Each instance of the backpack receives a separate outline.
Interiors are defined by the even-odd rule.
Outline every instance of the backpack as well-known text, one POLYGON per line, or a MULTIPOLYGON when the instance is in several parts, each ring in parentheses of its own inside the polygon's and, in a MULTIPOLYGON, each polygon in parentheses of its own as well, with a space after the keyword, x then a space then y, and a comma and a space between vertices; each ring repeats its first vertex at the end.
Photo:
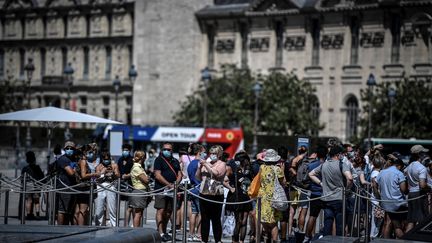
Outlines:
POLYGON ((307 188, 309 185, 311 181, 308 174, 309 174, 309 170, 308 167, 311 162, 310 160, 305 158, 306 159, 303 159, 298 167, 297 171, 296 180, 296 185, 302 188, 307 188))

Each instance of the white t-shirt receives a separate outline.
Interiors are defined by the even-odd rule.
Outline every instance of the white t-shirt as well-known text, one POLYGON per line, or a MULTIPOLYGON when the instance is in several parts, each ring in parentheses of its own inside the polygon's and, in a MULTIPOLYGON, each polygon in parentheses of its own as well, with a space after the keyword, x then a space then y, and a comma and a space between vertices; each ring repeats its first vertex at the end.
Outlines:
POLYGON ((409 190, 409 192, 418 192, 420 191, 419 182, 421 179, 427 180, 427 168, 417 161, 414 161, 407 167, 405 171, 407 179, 409 190))
POLYGON ((195 159, 195 156, 191 155, 182 155, 180 159, 180 160, 183 165, 183 169, 182 174, 183 172, 184 178, 185 176, 187 180, 188 178, 188 174, 187 169, 191 161, 195 159))
MULTIPOLYGON (((375 182, 378 175, 379 175, 379 171, 377 170, 373 170, 371 173, 371 181, 375 179, 375 182)), ((373 201, 371 202, 375 205, 377 205, 380 203, 377 201, 373 201)), ((375 196, 373 192, 371 195, 371 198, 375 199, 375 196)))

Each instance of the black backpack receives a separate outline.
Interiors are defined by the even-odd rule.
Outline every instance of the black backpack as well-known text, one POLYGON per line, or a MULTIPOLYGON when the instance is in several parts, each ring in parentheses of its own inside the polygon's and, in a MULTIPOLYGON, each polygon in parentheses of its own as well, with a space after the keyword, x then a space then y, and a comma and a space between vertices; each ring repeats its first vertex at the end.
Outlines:
POLYGON ((298 166, 296 178, 296 185, 302 188, 308 188, 308 187, 311 182, 311 181, 308 174, 309 174, 309 170, 308 167, 311 162, 312 161, 304 157, 300 163, 300 165, 298 166))

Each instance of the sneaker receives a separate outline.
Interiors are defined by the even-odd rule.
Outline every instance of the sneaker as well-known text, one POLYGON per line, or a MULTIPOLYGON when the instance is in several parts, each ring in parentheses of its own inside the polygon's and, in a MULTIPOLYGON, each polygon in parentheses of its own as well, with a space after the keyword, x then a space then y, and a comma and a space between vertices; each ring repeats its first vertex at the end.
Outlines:
POLYGON ((197 242, 201 242, 201 237, 197 235, 195 235, 192 237, 192 241, 197 242))
POLYGON ((194 235, 189 235, 187 239, 188 242, 193 242, 194 240, 193 241, 194 235))
POLYGON ((165 242, 172 241, 172 237, 168 234, 166 233, 161 236, 163 237, 161 237, 163 242, 165 242))

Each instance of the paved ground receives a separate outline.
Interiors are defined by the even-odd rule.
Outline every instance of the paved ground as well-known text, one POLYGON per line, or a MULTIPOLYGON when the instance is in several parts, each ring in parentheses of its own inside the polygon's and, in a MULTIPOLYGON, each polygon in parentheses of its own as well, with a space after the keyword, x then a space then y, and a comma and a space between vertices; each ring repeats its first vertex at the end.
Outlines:
MULTIPOLYGON (((9 192, 9 206, 7 210, 8 216, 7 220, 7 224, 12 225, 18 225, 21 223, 18 217, 19 207, 19 193, 9 192)), ((153 201, 147 209, 147 216, 145 220, 146 227, 152 227, 156 228, 155 215, 156 212, 153 206, 153 201)), ((3 191, 0 195, 0 224, 5 224, 5 194, 3 191)), ((45 213, 41 211, 41 219, 35 220, 26 220, 25 224, 30 225, 48 225, 48 220, 44 219, 45 213)), ((6 176, 9 178, 14 178, 14 170, 4 170, 0 172, 2 176, 6 176)), ((120 212, 120 225, 123 226, 124 224, 124 207, 126 203, 122 202, 120 212)), ((184 237, 182 232, 178 232, 176 238, 180 240, 184 237)), ((231 242, 231 237, 224 237, 222 242, 231 242)), ((247 237, 247 243, 249 238, 247 237)))

